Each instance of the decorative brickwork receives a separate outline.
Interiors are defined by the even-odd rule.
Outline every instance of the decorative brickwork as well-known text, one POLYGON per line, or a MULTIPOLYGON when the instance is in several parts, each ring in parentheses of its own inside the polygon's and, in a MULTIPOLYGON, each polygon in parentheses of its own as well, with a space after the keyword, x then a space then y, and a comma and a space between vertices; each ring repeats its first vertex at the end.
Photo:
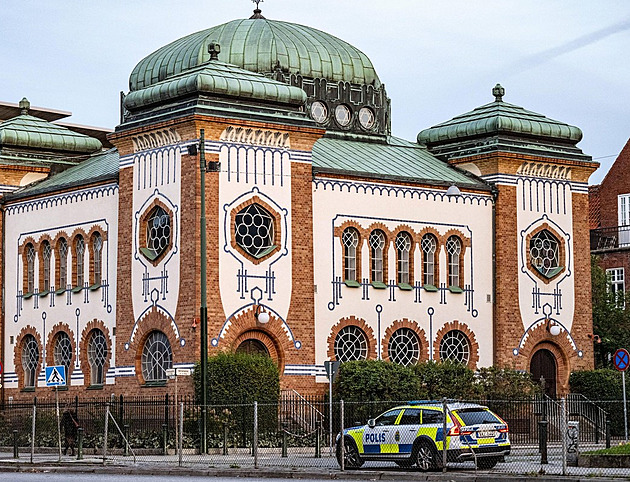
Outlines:
POLYGON ((425 332, 417 323, 417 322, 404 318, 401 320, 394 321, 386 330, 382 342, 382 349, 383 359, 391 362, 388 350, 392 335, 398 330, 402 328, 407 328, 413 331, 419 337, 420 346, 419 363, 425 362, 429 360, 429 347, 425 332))
POLYGON ((439 348, 443 338, 448 333, 453 330, 457 330, 463 333, 466 337, 469 343, 470 355, 468 362, 468 367, 474 370, 477 369, 477 364, 479 360, 479 346, 473 331, 464 323, 455 320, 445 324, 436 334, 436 340, 434 344, 434 349, 435 351, 433 359, 440 360, 439 348))
POLYGON ((329 360, 336 360, 334 348, 337 336, 342 329, 348 326, 355 326, 362 330, 365 335, 367 342, 367 359, 377 359, 377 344, 373 330, 363 319, 357 318, 354 316, 349 316, 349 317, 341 319, 337 324, 333 326, 327 340, 328 348, 327 353, 329 360))

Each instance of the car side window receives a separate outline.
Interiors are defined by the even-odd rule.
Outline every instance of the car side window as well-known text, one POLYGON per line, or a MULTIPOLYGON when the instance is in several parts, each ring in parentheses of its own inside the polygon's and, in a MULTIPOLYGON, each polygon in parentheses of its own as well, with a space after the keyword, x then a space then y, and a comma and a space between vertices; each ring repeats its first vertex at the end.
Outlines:
POLYGON ((383 414, 376 419, 376 426, 393 425, 398 417, 402 409, 397 409, 395 410, 391 410, 383 414))
POLYGON ((422 425, 432 424, 443 423, 443 412, 436 410, 422 410, 422 425))
POLYGON ((416 425, 420 424, 420 409, 416 408, 406 408, 400 420, 399 425, 416 425))

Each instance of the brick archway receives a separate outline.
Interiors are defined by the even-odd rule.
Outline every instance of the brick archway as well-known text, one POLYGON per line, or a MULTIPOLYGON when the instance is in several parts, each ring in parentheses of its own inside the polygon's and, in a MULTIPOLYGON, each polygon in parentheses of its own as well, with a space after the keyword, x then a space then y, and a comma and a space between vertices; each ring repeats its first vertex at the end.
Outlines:
POLYGON ((79 344, 80 350, 80 363, 84 378, 84 386, 91 386, 91 369, 88 358, 88 347, 90 336, 94 330, 99 329, 103 334, 107 344, 107 353, 103 367, 103 385, 106 381, 106 374, 109 368, 112 355, 114 349, 109 330, 101 320, 95 319, 87 323, 87 324, 82 333, 81 340, 79 344))
POLYGON ((327 340, 328 348, 327 353, 329 360, 336 360, 334 351, 335 341, 340 331, 347 326, 355 326, 361 329, 366 336, 367 344, 367 359, 377 359, 377 344, 372 327, 371 329, 364 320, 354 316, 350 316, 340 320, 337 324, 332 327, 330 334, 327 340))
POLYGON ((43 344, 39 333, 35 327, 27 326, 21 330, 16 339, 14 354, 14 367, 18 380, 18 387, 24 390, 24 371, 21 360, 22 352, 24 345, 24 340, 27 335, 32 335, 35 339, 38 346, 39 352, 38 362, 36 372, 35 387, 32 387, 33 390, 37 388, 37 380, 41 371, 43 354, 43 344))

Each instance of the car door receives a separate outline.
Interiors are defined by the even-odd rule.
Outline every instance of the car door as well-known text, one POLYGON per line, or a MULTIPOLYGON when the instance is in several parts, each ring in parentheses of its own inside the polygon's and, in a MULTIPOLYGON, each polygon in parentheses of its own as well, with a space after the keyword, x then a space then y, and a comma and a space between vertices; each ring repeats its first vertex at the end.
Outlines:
POLYGON ((365 455, 376 454, 398 453, 398 445, 393 443, 394 426, 402 409, 394 409, 384 413, 375 419, 375 426, 371 427, 367 426, 364 432, 363 445, 365 455))
POLYGON ((407 454, 411 455, 412 448, 419 429, 421 418, 420 416, 421 412, 421 408, 405 408, 403 413, 395 427, 394 434, 394 440, 398 445, 398 452, 402 454, 407 454))

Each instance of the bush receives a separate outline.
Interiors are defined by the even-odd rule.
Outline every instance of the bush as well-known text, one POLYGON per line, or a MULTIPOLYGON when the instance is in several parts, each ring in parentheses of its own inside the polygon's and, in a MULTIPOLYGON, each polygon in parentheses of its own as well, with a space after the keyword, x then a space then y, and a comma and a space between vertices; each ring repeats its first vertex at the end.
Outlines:
POLYGON ((444 397, 451 399, 466 399, 470 400, 479 398, 480 394, 480 390, 475 380, 475 374, 473 370, 462 364, 449 361, 439 362, 430 361, 428 362, 416 365, 411 368, 421 383, 423 397, 419 397, 434 400, 438 400, 444 397))
POLYGON ((530 373, 507 368, 492 367, 482 367, 477 375, 477 383, 481 391, 483 398, 487 400, 500 400, 531 399, 540 393, 540 386, 533 381, 530 373))

